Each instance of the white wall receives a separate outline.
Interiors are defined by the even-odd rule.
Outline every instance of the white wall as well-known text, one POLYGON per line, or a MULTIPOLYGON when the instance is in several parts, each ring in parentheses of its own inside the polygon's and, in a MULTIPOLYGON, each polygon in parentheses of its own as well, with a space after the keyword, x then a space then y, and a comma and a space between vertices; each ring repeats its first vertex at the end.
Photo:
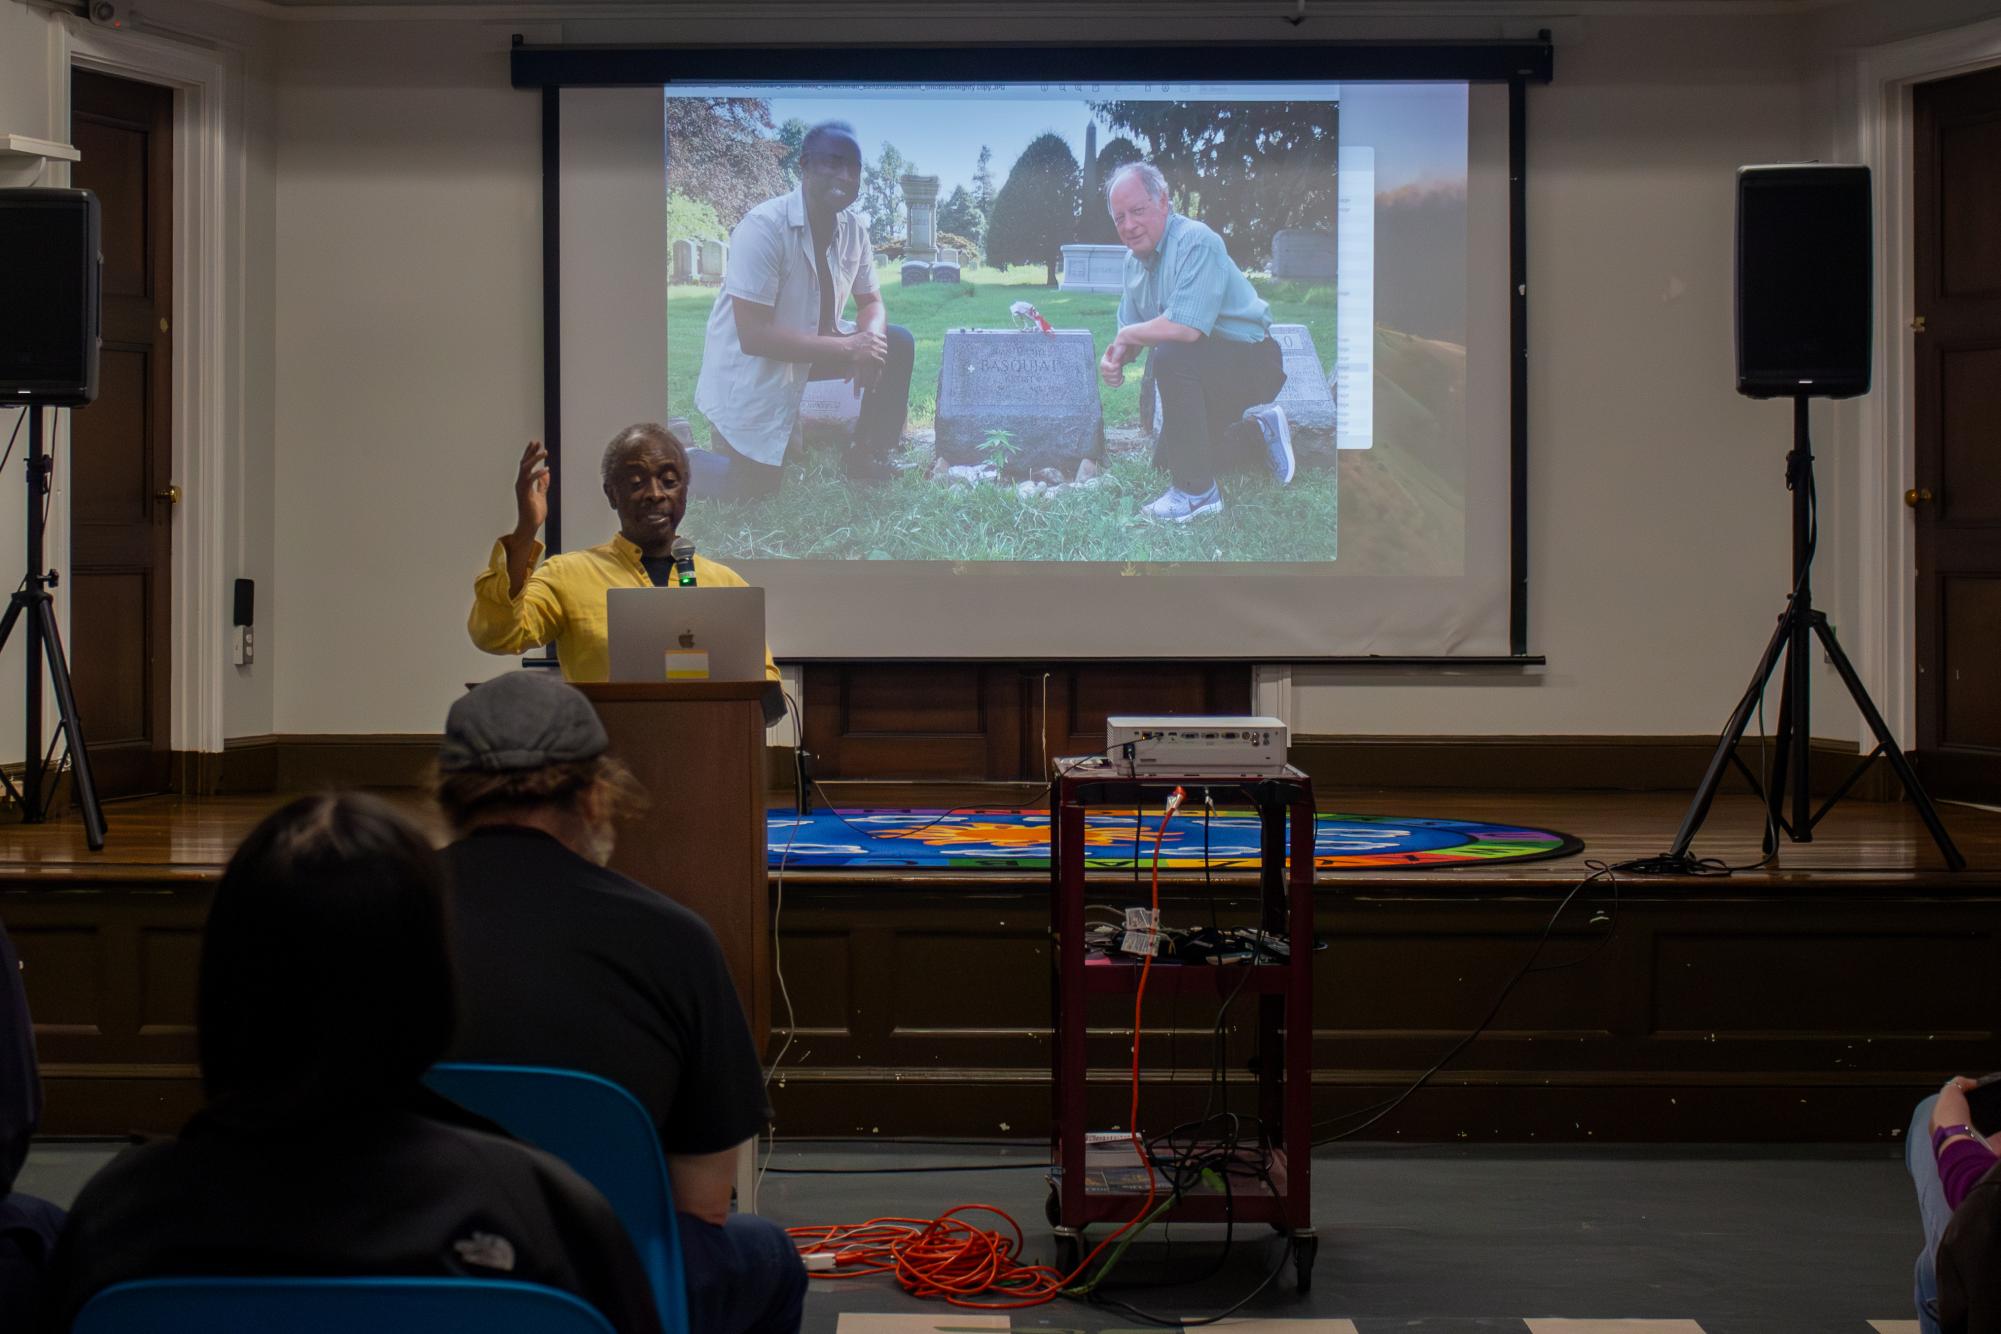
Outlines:
MULTIPOLYGON (((219 490, 224 558, 216 597, 227 598, 231 580, 250 576, 266 594, 273 571, 272 441, 276 435, 275 358, 274 134, 271 129, 275 23, 267 18, 189 0, 152 0, 130 31, 83 30, 107 51, 150 46, 206 49, 228 65, 230 105, 224 108, 225 237, 221 280, 228 385, 216 421, 226 473, 219 490)), ((80 22, 10 1, 0 3, 0 130, 61 141, 68 137, 65 23, 80 22)), ((273 674, 259 662, 243 669, 224 667, 221 689, 223 735, 248 735, 272 730, 273 674)), ((21 760, 21 682, 25 653, 18 636, 0 659, 0 763, 21 760)), ((20 570, 25 499, 17 464, 0 477, 0 576, 10 589, 20 570)), ((60 572, 67 567, 66 511, 67 454, 58 450, 49 561, 60 572)), ((0 185, 67 184, 66 165, 0 164, 0 185)), ((212 483, 178 463, 175 478, 187 492, 212 483)), ((93 644, 69 642, 72 661, 93 652, 93 644)), ((59 584, 56 604, 67 625, 65 590, 59 584)), ((192 442, 180 438, 177 453, 190 454, 192 442)), ((12 413, 0 419, 0 431, 12 429, 12 413)))
POLYGON ((495 538, 512 523, 511 476, 525 438, 540 433, 539 96, 508 87, 508 29, 475 23, 297 24, 285 30, 278 107, 278 323, 277 580, 264 613, 274 624, 278 733, 435 733, 453 696, 510 663, 475 651, 464 631, 472 578, 495 538))

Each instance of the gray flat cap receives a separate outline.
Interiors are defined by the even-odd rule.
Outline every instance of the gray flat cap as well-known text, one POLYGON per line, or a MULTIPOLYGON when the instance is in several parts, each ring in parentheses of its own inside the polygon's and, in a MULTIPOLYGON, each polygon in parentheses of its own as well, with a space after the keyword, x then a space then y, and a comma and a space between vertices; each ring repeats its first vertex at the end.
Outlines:
POLYGON ((506 772, 588 760, 606 752, 609 740, 593 708, 580 692, 544 670, 516 670, 479 685, 456 701, 449 711, 438 761, 441 772, 506 772))

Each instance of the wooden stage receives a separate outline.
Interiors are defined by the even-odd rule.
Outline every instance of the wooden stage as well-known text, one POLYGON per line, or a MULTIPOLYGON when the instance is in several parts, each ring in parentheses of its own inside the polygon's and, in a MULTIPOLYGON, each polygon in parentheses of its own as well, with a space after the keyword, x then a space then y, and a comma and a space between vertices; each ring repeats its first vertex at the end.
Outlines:
MULTIPOLYGON (((1771 866, 1722 878, 1615 878, 1580 891, 1478 1039, 1364 1137, 1396 1140, 1884 1140, 1901 1131, 1912 1102, 1948 1074, 2001 1070, 2001 812, 1948 804, 1942 813, 1971 868, 1949 874, 1909 806, 1848 800, 1803 845, 1785 844, 1771 866)), ((793 871, 772 888, 791 1023, 779 1003, 769 1057, 784 1053, 772 1086, 780 1134, 1043 1135, 1049 1118, 1050 947, 1044 874, 841 871, 793 871)), ((237 840, 282 796, 138 799, 108 806, 108 847, 90 854, 77 821, 0 828, 0 916, 19 948, 39 1034, 51 1134, 169 1129, 196 1104, 194 979, 207 892, 237 840)), ((1325 1136, 1356 1126, 1344 1113, 1393 1097, 1475 1028, 1536 947, 1560 900, 1598 863, 1658 854, 1670 843, 1688 800, 1684 793, 1503 793, 1426 790, 1323 791, 1321 808, 1359 814, 1455 817, 1542 825, 1582 837, 1583 854, 1546 862, 1321 878, 1315 965, 1314 1108, 1325 1136)), ((1203 1105, 1219 1026, 1233 1100, 1248 1111, 1252 1025, 1186 998, 1148 1008, 1143 1046, 1151 1106, 1178 1117, 1203 1105)), ((1108 1128, 1122 1119, 1131 1012, 1121 1001, 1092 1016, 1094 1111, 1108 1128)), ((1173 879, 1163 892, 1165 920, 1249 921, 1256 885, 1241 876, 1173 879)), ((1035 789, 835 784, 843 806, 1012 804, 1035 789)), ((1763 810, 1746 795, 1721 796, 1695 851, 1739 865, 1758 861, 1763 810)), ((1129 876, 1102 877, 1108 904, 1135 897, 1129 876)))

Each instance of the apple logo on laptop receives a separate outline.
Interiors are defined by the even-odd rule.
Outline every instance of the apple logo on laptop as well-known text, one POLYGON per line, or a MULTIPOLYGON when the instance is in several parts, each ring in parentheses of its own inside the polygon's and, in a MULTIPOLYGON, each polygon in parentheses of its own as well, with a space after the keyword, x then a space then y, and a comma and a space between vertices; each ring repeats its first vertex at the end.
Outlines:
POLYGON ((695 645, 695 638, 692 630, 684 630, 680 633, 678 641, 681 647, 692 649, 695 645))

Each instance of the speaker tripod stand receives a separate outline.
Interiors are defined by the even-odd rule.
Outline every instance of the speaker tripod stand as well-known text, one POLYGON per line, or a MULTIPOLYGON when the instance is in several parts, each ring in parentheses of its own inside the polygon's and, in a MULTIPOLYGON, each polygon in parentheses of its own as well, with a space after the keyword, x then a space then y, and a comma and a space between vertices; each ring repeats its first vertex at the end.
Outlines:
POLYGON ((60 762, 54 760, 58 740, 65 744, 90 849, 99 852, 105 844, 105 826, 77 713, 74 692, 55 617, 52 589, 58 578, 45 564, 45 508, 51 487, 52 460, 42 450, 42 406, 33 403, 21 409, 28 413, 27 494, 27 541, 28 573, 0 619, 0 652, 4 649, 18 623, 25 625, 27 642, 25 760, 19 786, 1 770, 0 783, 22 811, 25 823, 44 823, 54 799, 55 785, 44 781, 60 773, 60 762), (46 752, 42 745, 44 665, 55 689, 59 723, 46 752))
POLYGON ((1813 465, 1808 424, 1808 396, 1794 396, 1794 448, 1787 458, 1787 484, 1793 495, 1793 592, 1747 689, 1726 726, 1670 851, 1660 861, 1665 871, 1690 865, 1690 847, 1710 808, 1727 766, 1735 763, 1767 805, 1770 815, 1764 847, 1768 855, 1776 850, 1776 832, 1782 830, 1793 842, 1810 842, 1814 828, 1855 783, 1878 753, 1886 758, 1951 870, 1962 870, 1966 862, 1947 833, 1930 798, 1835 637, 1824 612, 1813 607, 1810 576, 1816 533, 1813 465), (1877 744, 1817 810, 1812 809, 1809 784, 1812 646, 1819 641, 1874 737, 1877 744), (1735 753, 1783 654, 1785 665, 1769 788, 1762 784, 1735 753))

